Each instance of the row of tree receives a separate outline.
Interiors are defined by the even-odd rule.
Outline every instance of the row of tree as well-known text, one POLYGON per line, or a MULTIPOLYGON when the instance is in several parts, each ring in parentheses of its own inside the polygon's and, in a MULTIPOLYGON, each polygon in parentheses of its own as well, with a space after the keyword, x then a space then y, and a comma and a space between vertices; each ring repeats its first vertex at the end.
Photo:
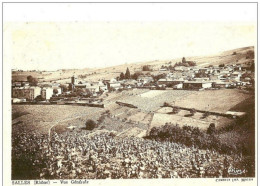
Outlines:
POLYGON ((158 127, 153 127, 150 131, 149 135, 145 138, 152 139, 153 139, 161 141, 169 141, 178 143, 183 144, 189 147, 194 146, 201 149, 206 149, 215 150, 221 153, 227 154, 236 153, 240 153, 247 154, 246 148, 246 144, 234 145, 236 144, 231 145, 227 143, 224 143, 219 140, 217 136, 217 132, 215 128, 215 124, 211 123, 206 132, 201 131, 198 127, 185 126, 181 127, 180 126, 176 124, 176 125, 166 123, 164 126, 158 127))
POLYGON ((120 80, 127 79, 131 79, 131 76, 129 68, 127 67, 125 74, 122 72, 119 77, 120 80))
POLYGON ((131 74, 129 69, 127 68, 125 73, 122 72, 119 77, 119 80, 130 79, 132 79, 137 80, 140 75, 142 75, 144 74, 140 72, 136 72, 133 74, 131 74))

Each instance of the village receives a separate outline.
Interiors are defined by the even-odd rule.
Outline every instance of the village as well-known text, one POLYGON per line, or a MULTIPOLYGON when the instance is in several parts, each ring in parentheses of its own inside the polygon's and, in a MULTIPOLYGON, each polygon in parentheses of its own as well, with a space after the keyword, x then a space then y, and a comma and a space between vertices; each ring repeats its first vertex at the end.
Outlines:
POLYGON ((149 65, 144 65, 140 71, 136 71, 132 75, 127 67, 125 74, 122 72, 119 77, 116 77, 109 80, 105 79, 98 81, 88 81, 87 79, 79 78, 73 75, 71 79, 70 83, 63 84, 55 82, 38 82, 37 77, 28 76, 26 81, 12 81, 12 103, 39 103, 44 104, 48 103, 57 104, 72 104, 77 103, 78 105, 101 106, 104 99, 104 94, 108 94, 112 92, 121 92, 124 90, 140 89, 159 90, 195 90, 199 91, 204 90, 227 89, 247 89, 254 86, 254 62, 249 62, 246 64, 239 64, 235 63, 230 65, 223 64, 219 65, 203 67, 197 66, 196 62, 188 61, 183 57, 182 62, 177 63, 173 66, 170 62, 162 66, 158 69, 153 69, 153 66, 149 65))

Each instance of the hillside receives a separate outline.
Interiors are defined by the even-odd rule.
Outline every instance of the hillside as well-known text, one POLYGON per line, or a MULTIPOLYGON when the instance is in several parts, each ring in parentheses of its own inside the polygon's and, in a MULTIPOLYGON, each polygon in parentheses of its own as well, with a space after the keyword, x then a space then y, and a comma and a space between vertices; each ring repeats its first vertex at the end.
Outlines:
MULTIPOLYGON (((92 68, 76 69, 67 69, 49 72, 12 72, 12 80, 26 80, 27 75, 31 75, 38 78, 40 82, 45 82, 54 81, 62 83, 67 83, 71 80, 69 78, 73 75, 77 76, 82 75, 86 76, 86 80, 98 81, 98 80, 115 78, 115 77, 119 76, 121 72, 125 72, 127 66, 132 74, 137 71, 141 71, 143 65, 151 65, 155 71, 159 71, 157 70, 163 65, 171 63, 173 66, 177 62, 181 61, 182 55, 180 58, 164 60, 158 60, 142 62, 135 63, 125 64, 103 68, 92 68)), ((254 46, 249 47, 245 47, 231 50, 220 53, 215 55, 207 56, 199 56, 193 57, 185 56, 186 60, 191 61, 195 61, 198 66, 204 66, 226 64, 231 64, 235 63, 240 64, 245 64, 249 62, 254 62, 254 46)))

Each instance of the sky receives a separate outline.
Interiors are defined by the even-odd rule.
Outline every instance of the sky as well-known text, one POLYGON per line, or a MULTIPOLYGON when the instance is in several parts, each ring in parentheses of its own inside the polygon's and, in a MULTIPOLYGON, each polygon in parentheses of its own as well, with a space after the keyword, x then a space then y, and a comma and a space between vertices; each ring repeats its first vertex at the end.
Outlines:
MULTIPOLYGON (((132 19, 118 19, 119 17, 107 19, 92 19, 96 14, 92 13, 93 17, 85 20, 81 20, 82 14, 74 19, 67 19, 63 20, 55 19, 39 19, 40 21, 27 18, 23 20, 7 19, 4 23, 4 60, 11 64, 12 69, 35 70, 47 70, 68 69, 83 68, 104 67, 136 62, 170 59, 193 56, 202 56, 215 54, 227 50, 249 46, 254 46, 256 43, 256 27, 255 22, 250 19, 241 21, 237 20, 226 21, 224 18, 219 20, 214 19, 208 20, 203 17, 198 17, 196 20, 192 19, 192 14, 184 20, 176 19, 171 20, 162 18, 158 19, 147 19, 143 17, 132 19)), ((78 6, 73 10, 80 10, 78 6)))

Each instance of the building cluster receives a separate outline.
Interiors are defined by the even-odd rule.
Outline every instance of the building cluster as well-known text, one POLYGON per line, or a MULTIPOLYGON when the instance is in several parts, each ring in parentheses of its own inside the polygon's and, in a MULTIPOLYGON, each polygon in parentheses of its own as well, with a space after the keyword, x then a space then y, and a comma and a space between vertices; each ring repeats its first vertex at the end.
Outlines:
MULTIPOLYGON (((158 74, 148 75, 141 74, 135 79, 123 79, 119 80, 118 78, 114 79, 98 81, 86 81, 73 76, 69 84, 61 86, 59 83, 52 83, 47 86, 43 86, 39 85, 35 86, 30 86, 30 83, 25 81, 16 81, 12 83, 12 94, 13 102, 30 101, 34 101, 39 96, 41 96, 41 101, 46 100, 50 100, 53 96, 64 95, 70 95, 73 97, 83 96, 92 97, 90 96, 97 97, 103 93, 106 92, 125 89, 138 88, 161 89, 165 89, 166 87, 175 89, 194 90, 228 88, 245 87, 251 86, 254 81, 254 73, 249 67, 244 65, 235 64, 233 65, 224 65, 204 67, 194 66, 176 66, 174 69, 162 72, 158 70, 158 74), (63 86, 67 87, 65 92, 61 87, 63 86)), ((167 70, 167 65, 163 68, 167 70)))
POLYGON ((93 81, 89 82, 89 81, 78 80, 78 78, 74 76, 72 76, 71 79, 71 83, 69 85, 69 90, 73 91, 72 92, 78 89, 80 89, 84 91, 84 92, 88 91, 93 94, 95 94, 102 91, 105 92, 107 91, 107 85, 105 84, 101 81, 93 81))
POLYGON ((29 101, 32 101, 40 97, 41 99, 39 100, 50 100, 50 98, 54 95, 58 95, 62 93, 62 89, 60 88, 60 84, 55 83, 53 84, 48 85, 47 87, 39 85, 35 86, 30 86, 30 83, 26 81, 17 81, 12 83, 12 99, 13 103, 29 101))
POLYGON ((226 88, 232 88, 244 86, 251 86, 254 79, 254 75, 252 71, 248 70, 248 67, 241 65, 236 64, 234 65, 226 65, 212 66, 200 68, 199 66, 185 67, 187 66, 178 66, 174 68, 174 70, 168 73, 165 78, 158 79, 158 85, 162 85, 168 87, 172 87, 175 89, 193 89, 226 88))

